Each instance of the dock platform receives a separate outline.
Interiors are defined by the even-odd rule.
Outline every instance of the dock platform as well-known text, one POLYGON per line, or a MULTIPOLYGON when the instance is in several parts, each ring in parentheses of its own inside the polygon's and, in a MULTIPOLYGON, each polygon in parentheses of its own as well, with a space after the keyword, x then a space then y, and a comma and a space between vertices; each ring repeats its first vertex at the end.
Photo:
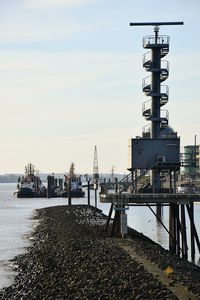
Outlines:
POLYGON ((195 202, 200 202, 200 194, 165 194, 167 193, 161 194, 157 194, 139 193, 135 194, 131 193, 121 193, 123 194, 115 193, 110 193, 105 194, 101 194, 100 197, 100 202, 105 203, 118 203, 118 202, 130 205, 133 204, 141 204, 145 203, 154 204, 189 204, 195 202))

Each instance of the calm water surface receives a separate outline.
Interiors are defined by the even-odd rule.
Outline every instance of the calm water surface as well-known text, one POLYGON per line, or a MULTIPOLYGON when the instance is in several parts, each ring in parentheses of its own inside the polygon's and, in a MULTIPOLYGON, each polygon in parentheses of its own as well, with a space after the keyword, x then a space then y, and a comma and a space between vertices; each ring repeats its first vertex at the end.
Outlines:
MULTIPOLYGON (((28 236, 30 234, 35 223, 31 218, 34 214, 34 210, 38 208, 67 204, 67 199, 60 198, 42 199, 44 198, 30 199, 19 199, 14 197, 13 194, 15 190, 16 184, 0 184, 0 288, 11 285, 16 274, 16 273, 12 271, 9 260, 14 258, 15 256, 24 252, 29 244, 28 236)), ((156 221, 155 217, 149 209, 145 207, 130 207, 127 212, 128 216, 128 225, 133 228, 149 237, 160 244, 165 248, 168 248, 168 236, 164 228, 156 221)), ((200 205, 195 205, 195 220, 198 233, 200 232, 200 205)), ((108 214, 110 205, 108 204, 103 204, 98 202, 98 207, 106 214, 108 214)), ((86 197, 82 199, 72 199, 72 204, 87 204, 87 194, 86 197)), ((168 208, 166 207, 163 214, 163 221, 168 228, 168 208)), ((91 191, 91 204, 94 205, 94 191, 91 191)), ((199 255, 196 261, 198 264, 199 255)))

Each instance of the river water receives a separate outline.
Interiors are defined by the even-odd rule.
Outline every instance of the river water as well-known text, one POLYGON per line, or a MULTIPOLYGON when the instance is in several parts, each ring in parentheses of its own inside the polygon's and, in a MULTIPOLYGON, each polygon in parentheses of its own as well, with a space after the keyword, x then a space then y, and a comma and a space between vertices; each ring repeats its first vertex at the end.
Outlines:
MULTIPOLYGON (((19 199, 13 196, 17 184, 11 184, 0 184, 0 288, 8 286, 13 282, 16 272, 12 271, 10 260, 14 258, 17 255, 25 252, 30 241, 29 236, 36 221, 31 219, 34 214, 34 210, 40 208, 58 205, 64 205, 68 203, 66 198, 55 198, 47 199, 43 198, 23 199, 19 199)), ((148 207, 131 207, 127 210, 128 218, 128 226, 129 226, 144 234, 167 249, 168 249, 168 234, 160 223, 156 221, 155 217, 148 207)), ((195 219, 197 231, 200 234, 200 205, 195 205, 195 219)), ((98 208, 102 210, 104 214, 108 214, 110 205, 108 204, 103 204, 98 202, 98 208)), ((87 204, 87 193, 85 198, 77 199, 72 199, 72 204, 87 204)), ((163 222, 168 228, 168 208, 165 206, 163 213, 163 222)), ((91 191, 91 205, 94 205, 94 191, 91 191)), ((196 262, 198 265, 199 257, 198 252, 196 252, 196 262)), ((189 227, 189 222, 187 222, 187 223, 189 227)))

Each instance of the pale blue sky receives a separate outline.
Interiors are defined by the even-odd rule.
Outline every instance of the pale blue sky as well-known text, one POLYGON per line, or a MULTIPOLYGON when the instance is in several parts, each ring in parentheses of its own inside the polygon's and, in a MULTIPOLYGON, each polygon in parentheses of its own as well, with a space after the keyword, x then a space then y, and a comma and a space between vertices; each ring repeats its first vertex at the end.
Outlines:
POLYGON ((199 95, 200 40, 199 35, 200 27, 199 20, 200 4, 199 0, 170 0, 166 1, 130 0, 0 0, 0 94, 1 108, 0 115, 1 137, 1 153, 0 174, 10 172, 23 172, 24 166, 31 161, 41 172, 64 172, 68 170, 71 162, 75 162, 77 172, 92 172, 94 146, 97 145, 100 172, 109 172, 114 165, 115 171, 125 173, 128 166, 128 139, 141 134, 142 127, 147 124, 141 114, 142 104, 148 98, 141 92, 142 79, 148 75, 142 67, 142 55, 146 52, 142 46, 142 37, 153 32, 153 27, 129 27, 131 21, 184 21, 184 26, 165 26, 160 29, 160 34, 170 35, 170 53, 166 58, 170 63, 170 76, 166 83, 170 88, 170 102, 164 107, 170 111, 170 124, 181 137, 181 145, 192 144, 197 133, 197 142, 200 143, 200 135, 199 116, 200 112, 199 95))

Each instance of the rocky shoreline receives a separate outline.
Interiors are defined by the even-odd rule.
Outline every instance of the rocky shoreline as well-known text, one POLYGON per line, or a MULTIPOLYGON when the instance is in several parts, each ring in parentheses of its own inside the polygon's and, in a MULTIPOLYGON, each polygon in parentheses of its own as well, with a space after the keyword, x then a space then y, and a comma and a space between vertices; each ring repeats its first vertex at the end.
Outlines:
POLYGON ((78 205, 74 206, 56 206, 37 210, 35 218, 40 220, 39 224, 33 232, 31 246, 28 248, 26 253, 15 258, 15 265, 18 265, 18 274, 13 285, 0 291, 0 299, 6 300, 17 299, 53 299, 150 299, 180 299, 156 277, 146 271, 142 264, 131 258, 127 252, 119 244, 131 247, 140 255, 145 257, 151 262, 159 266, 160 269, 164 270, 169 266, 173 267, 172 281, 181 285, 194 296, 193 299, 200 299, 200 268, 188 262, 171 255, 168 251, 164 249, 144 236, 130 229, 128 239, 124 239, 110 238, 108 234, 104 230, 107 217, 98 210, 93 207, 85 205, 78 205))

